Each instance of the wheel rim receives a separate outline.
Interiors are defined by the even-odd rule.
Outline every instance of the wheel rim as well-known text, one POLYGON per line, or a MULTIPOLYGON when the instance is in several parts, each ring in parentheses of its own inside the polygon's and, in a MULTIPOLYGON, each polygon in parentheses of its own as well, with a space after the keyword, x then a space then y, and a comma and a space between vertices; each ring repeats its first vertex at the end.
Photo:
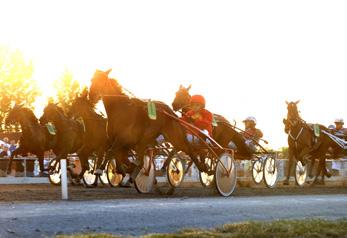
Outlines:
POLYGON ((184 175, 184 167, 182 162, 180 158, 176 155, 170 159, 170 161, 167 167, 167 172, 168 180, 171 186, 173 187, 177 187, 182 183, 184 175))
POLYGON ((296 181, 297 185, 302 186, 303 186, 306 180, 307 174, 307 166, 303 166, 302 162, 301 161, 297 161, 296 165, 295 176, 296 181))
POLYGON ((143 163, 143 167, 140 171, 135 180, 135 185, 137 190, 141 193, 148 193, 152 191, 154 183, 155 175, 155 167, 150 157, 145 155, 143 163))
POLYGON ((219 160, 216 167, 215 175, 216 187, 221 196, 230 196, 233 192, 236 186, 237 177, 236 172, 236 168, 234 160, 230 154, 226 153, 219 157, 219 160))
POLYGON ((89 186, 91 186, 95 184, 96 182, 97 177, 94 173, 94 171, 95 161, 93 159, 89 159, 88 161, 89 169, 86 171, 85 172, 83 176, 84 183, 89 186))
POLYGON ((272 188, 275 186, 277 179, 278 172, 275 159, 271 157, 269 157, 265 160, 264 167, 264 178, 265 182, 268 187, 272 188))
POLYGON ((114 159, 110 161, 107 166, 107 179, 109 184, 113 187, 117 187, 119 186, 123 179, 123 175, 116 172, 116 166, 117 168, 116 160, 114 159))
MULTIPOLYGON (((209 175, 207 173, 199 171, 199 175, 201 184, 205 187, 209 187, 213 184, 215 176, 213 175, 215 174, 209 175)), ((205 163, 207 164, 208 168, 211 168, 212 166, 212 159, 207 157, 206 159, 205 157, 205 163)))
POLYGON ((99 175, 100 180, 103 185, 105 185, 109 184, 107 176, 107 174, 106 170, 103 170, 101 175, 99 175))
POLYGON ((56 185, 60 184, 61 180, 61 172, 59 164, 60 164, 59 161, 55 160, 54 159, 51 163, 50 168, 52 165, 53 171, 53 173, 51 174, 49 174, 49 179, 51 182, 52 183, 56 185))
POLYGON ((260 184, 262 182, 264 173, 263 172, 263 162, 261 160, 258 160, 254 161, 252 169, 252 175, 253 179, 256 184, 260 184))

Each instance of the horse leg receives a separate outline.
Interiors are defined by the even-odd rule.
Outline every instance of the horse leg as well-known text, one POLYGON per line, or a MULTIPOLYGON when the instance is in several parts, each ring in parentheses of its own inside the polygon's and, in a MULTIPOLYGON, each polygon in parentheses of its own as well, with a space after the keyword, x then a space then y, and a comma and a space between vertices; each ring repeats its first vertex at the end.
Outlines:
POLYGON ((89 171, 89 166, 88 159, 91 152, 88 148, 82 147, 82 149, 78 152, 79 160, 80 158, 81 168, 81 172, 77 175, 75 175, 73 176, 79 180, 83 178, 84 174, 88 169, 89 171))
POLYGON ((292 149, 290 147, 288 150, 288 159, 287 174, 285 180, 283 181, 283 185, 289 185, 289 180, 291 175, 294 159, 294 154, 292 149))
POLYGON ((102 175, 103 171, 104 170, 106 165, 105 161, 107 161, 104 158, 104 149, 100 149, 97 153, 96 164, 96 169, 95 174, 100 175, 102 175))
MULTIPOLYGON (((312 185, 319 184, 321 184, 320 180, 319 182, 319 177, 323 171, 324 167, 325 159, 321 157, 318 157, 318 165, 315 177, 312 183, 312 185)), ((323 175, 324 177, 324 172, 323 175)))
POLYGON ((37 157, 39 161, 40 173, 41 177, 42 176, 44 171, 45 171, 44 164, 44 153, 39 153, 41 154, 37 154, 37 157))
POLYGON ((23 147, 19 146, 15 151, 14 150, 9 159, 9 160, 7 168, 7 174, 11 174, 11 173, 13 158, 17 156, 17 155, 21 155, 25 153, 26 151, 23 147))

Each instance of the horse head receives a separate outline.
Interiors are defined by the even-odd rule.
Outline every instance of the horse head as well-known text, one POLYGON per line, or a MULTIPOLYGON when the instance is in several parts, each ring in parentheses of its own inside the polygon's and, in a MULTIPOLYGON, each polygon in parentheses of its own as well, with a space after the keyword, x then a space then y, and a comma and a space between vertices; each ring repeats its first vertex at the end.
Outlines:
POLYGON ((94 103, 90 101, 88 95, 88 91, 86 88, 81 94, 74 99, 70 107, 69 114, 69 115, 74 116, 78 115, 81 116, 82 114, 86 114, 94 111, 95 105, 94 103))
POLYGON ((48 103, 48 105, 44 108, 44 112, 40 119, 39 119, 41 124, 45 124, 49 122, 53 122, 55 123, 65 119, 65 117, 63 109, 61 108, 56 104, 52 103, 48 103))
POLYGON ((190 95, 189 91, 191 88, 191 84, 190 86, 186 88, 181 85, 180 85, 179 89, 176 93, 175 99, 174 100, 172 104, 173 110, 176 111, 177 111, 183 108, 183 109, 188 106, 189 106, 190 102, 191 95, 190 95))
POLYGON ((91 84, 89 92, 89 96, 90 100, 94 103, 96 103, 100 100, 101 100, 102 96, 107 95, 123 95, 122 88, 117 81, 117 80, 109 78, 109 74, 111 71, 111 69, 106 71, 96 70, 93 77, 91 81, 91 84))
POLYGON ((21 113, 23 106, 21 105, 15 104, 13 108, 9 110, 8 114, 7 115, 5 120, 5 124, 8 125, 20 122, 22 118, 22 113, 21 113))
POLYGON ((299 99, 298 101, 294 102, 287 102, 286 100, 287 108, 287 118, 283 120, 283 122, 285 125, 285 131, 287 134, 291 127, 296 125, 300 122, 302 121, 302 120, 299 114, 299 110, 298 110, 297 106, 300 101, 299 99))

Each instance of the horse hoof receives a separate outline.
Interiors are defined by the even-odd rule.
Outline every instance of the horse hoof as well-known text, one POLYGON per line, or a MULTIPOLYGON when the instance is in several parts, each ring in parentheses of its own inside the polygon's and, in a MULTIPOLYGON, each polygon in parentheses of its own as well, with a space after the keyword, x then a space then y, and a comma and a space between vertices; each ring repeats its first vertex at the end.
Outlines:
POLYGON ((283 185, 289 185, 289 180, 284 180, 283 183, 283 185))
POLYGON ((329 171, 328 173, 327 171, 326 176, 328 178, 332 177, 332 175, 329 171))

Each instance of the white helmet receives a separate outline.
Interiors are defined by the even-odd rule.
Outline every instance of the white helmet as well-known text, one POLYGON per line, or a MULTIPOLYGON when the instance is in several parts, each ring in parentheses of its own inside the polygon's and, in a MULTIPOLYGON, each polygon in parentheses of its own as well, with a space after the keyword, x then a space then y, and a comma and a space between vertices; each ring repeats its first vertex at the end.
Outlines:
POLYGON ((250 121, 254 123, 255 124, 257 124, 257 121, 255 117, 251 116, 247 117, 244 121, 243 119, 243 122, 250 121))
POLYGON ((342 118, 338 118, 336 119, 335 119, 334 123, 340 123, 344 124, 344 119, 342 118))

